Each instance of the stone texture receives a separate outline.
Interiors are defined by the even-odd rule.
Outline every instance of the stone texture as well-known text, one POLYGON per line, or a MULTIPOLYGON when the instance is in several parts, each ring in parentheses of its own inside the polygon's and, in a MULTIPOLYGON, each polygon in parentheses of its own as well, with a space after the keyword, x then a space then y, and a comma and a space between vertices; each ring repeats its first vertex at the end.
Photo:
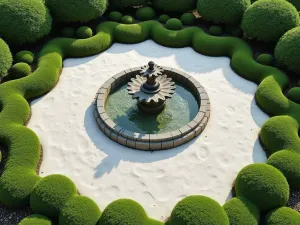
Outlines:
POLYGON ((162 148, 162 142, 150 142, 150 150, 161 150, 162 148))
POLYGON ((142 150, 149 150, 150 149, 150 145, 149 142, 147 142, 137 141, 136 144, 136 148, 142 150))

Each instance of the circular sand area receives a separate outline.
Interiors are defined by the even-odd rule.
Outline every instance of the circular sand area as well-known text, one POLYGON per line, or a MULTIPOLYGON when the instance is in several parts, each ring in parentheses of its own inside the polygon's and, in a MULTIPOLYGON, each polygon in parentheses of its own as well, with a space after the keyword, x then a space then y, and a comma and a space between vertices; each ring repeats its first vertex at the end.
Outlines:
POLYGON ((142 43, 133 45, 115 44, 108 50, 96 56, 77 59, 69 59, 64 61, 64 68, 57 86, 48 94, 32 102, 32 118, 27 126, 36 132, 40 139, 44 153, 40 174, 42 176, 56 173, 66 175, 74 181, 80 193, 90 197, 98 204, 101 210, 114 200, 121 198, 130 198, 142 204, 150 217, 161 220, 166 219, 177 202, 186 196, 197 194, 209 196, 223 204, 231 195, 232 185, 239 171, 245 166, 254 162, 266 162, 266 157, 258 140, 258 134, 262 125, 268 118, 255 103, 254 96, 257 86, 235 74, 230 67, 230 60, 225 57, 208 57, 197 53, 191 48, 173 49, 160 46, 151 41, 147 41, 142 43), (184 145, 170 150, 153 152, 145 152, 126 148, 108 139, 98 128, 93 115, 93 101, 98 88, 109 78, 119 72, 126 69, 146 64, 151 60, 160 65, 172 67, 190 74, 202 84, 208 93, 211 104, 211 117, 204 131, 199 137, 184 145))

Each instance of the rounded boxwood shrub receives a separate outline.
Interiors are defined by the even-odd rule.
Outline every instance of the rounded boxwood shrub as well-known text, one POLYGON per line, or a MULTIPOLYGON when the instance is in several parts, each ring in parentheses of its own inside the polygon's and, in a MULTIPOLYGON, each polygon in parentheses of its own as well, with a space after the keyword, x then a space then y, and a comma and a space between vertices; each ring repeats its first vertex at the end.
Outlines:
POLYGON ((109 13, 109 19, 112 21, 117 22, 121 22, 123 16, 122 13, 121 13, 117 11, 112 11, 114 12, 109 13))
POLYGON ((300 225, 300 216, 299 212, 287 207, 281 207, 270 212, 266 215, 265 222, 264 224, 267 225, 300 225))
POLYGON ((90 20, 95 19, 98 17, 102 16, 106 10, 108 5, 108 0, 63 0, 65 1, 57 0, 46 0, 46 4, 49 9, 50 9, 51 13, 56 20, 60 22, 86 22, 90 20))
POLYGON ((77 193, 76 187, 70 179, 62 175, 51 175, 41 179, 40 181, 36 183, 30 196, 30 205, 34 213, 42 214, 51 218, 57 218, 61 209, 62 209, 66 202, 76 195, 77 193))
POLYGON ((77 38, 83 39, 92 37, 93 36, 93 32, 91 28, 86 26, 84 26, 80 27, 78 30, 77 28, 76 34, 77 38))
POLYGON ((148 218, 145 211, 141 205, 134 201, 129 199, 120 199, 118 200, 113 202, 108 205, 103 212, 101 217, 98 223, 98 225, 139 225, 146 224, 148 218))
POLYGON ((32 214, 34 215, 31 215, 23 219, 18 225, 52 225, 52 223, 50 219, 44 216, 36 214, 32 214))
POLYGON ((61 32, 62 36, 67 38, 71 38, 75 37, 75 33, 76 33, 75 29, 71 27, 66 27, 64 28, 63 28, 61 32))
POLYGON ((170 30, 181 30, 182 28, 182 24, 180 20, 176 18, 172 18, 168 20, 166 24, 166 28, 170 30))
POLYGON ((190 26, 194 25, 195 23, 196 18, 194 14, 192 13, 184 13, 181 17, 180 19, 183 25, 190 26))
POLYGON ((156 10, 167 12, 171 12, 184 13, 190 10, 192 10, 196 8, 196 5, 197 1, 195 0, 152 0, 153 6, 156 10))
POLYGON ((0 79, 6 76, 8 71, 12 64, 12 55, 8 46, 0 37, 0 79))
POLYGON ((275 57, 277 61, 281 66, 286 67, 290 70, 300 75, 300 62, 299 64, 300 58, 300 26, 289 31, 282 36, 278 42, 275 49, 275 57))
POLYGON ((262 211, 267 211, 273 209, 277 207, 284 206, 287 202, 289 198, 289 186, 286 179, 281 172, 274 167, 266 164, 251 164, 242 169, 239 173, 236 179, 235 184, 235 189, 237 197, 245 197, 253 203, 262 211))
POLYGON ((258 225, 260 220, 260 212, 258 208, 248 200, 245 198, 241 197, 231 198, 228 202, 226 202, 223 207, 229 219, 230 224, 233 225, 258 225))
POLYGON ((26 63, 30 65, 34 62, 34 54, 30 51, 28 51, 24 50, 26 51, 21 51, 16 54, 14 58, 14 62, 17 63, 21 62, 26 63))
POLYGON ((225 0, 227 1, 221 0, 199 0, 197 6, 197 10, 199 14, 203 19, 207 21, 211 21, 218 24, 220 23, 231 24, 239 24, 242 19, 244 13, 251 4, 250 0, 225 0))
POLYGON ((283 150, 277 152, 270 156, 267 162, 270 166, 271 165, 281 171, 286 178, 291 188, 298 189, 300 188, 300 154, 289 150, 283 150))
POLYGON ((229 221, 227 216, 225 212, 219 204, 219 203, 212 199, 208 197, 202 196, 198 196, 189 196, 177 203, 171 214, 169 222, 170 225, 210 225, 229 225, 229 221))
POLYGON ((133 24, 134 20, 134 18, 128 15, 124 16, 123 15, 121 22, 124 24, 133 24))
POLYGON ((88 198, 83 196, 77 196, 72 198, 65 204, 60 213, 59 220, 59 224, 62 225, 96 225, 101 215, 101 213, 99 208, 95 202, 88 198))
POLYGON ((9 43, 15 45, 20 45, 28 43, 32 43, 38 40, 48 34, 51 30, 52 20, 49 12, 41 0, 0 0, 0 32, 3 38, 9 43))
POLYGON ((164 14, 159 17, 159 22, 165 24, 170 18, 171 17, 166 14, 164 14))
POLYGON ((274 60, 272 55, 268 54, 261 54, 257 57, 256 61, 261 64, 264 65, 270 66, 272 65, 274 60))
POLYGON ((122 8, 120 9, 128 7, 139 6, 146 5, 148 1, 149 0, 112 0, 111 2, 113 6, 117 7, 118 8, 122 8))
POLYGON ((246 35, 251 38, 255 38, 261 41, 270 42, 276 42, 284 33, 293 28, 298 26, 300 21, 299 14, 294 6, 285 0, 260 0, 252 4, 245 13, 242 22, 241 26, 246 35))
POLYGON ((291 100, 299 104, 300 104, 300 88, 298 87, 294 87, 296 88, 291 88, 288 92, 287 97, 291 100))
POLYGON ((212 35, 217 36, 218 36, 222 35, 223 31, 223 29, 219 26, 214 25, 210 27, 208 32, 212 35))
POLYGON ((17 79, 22 78, 28 76, 31 72, 31 67, 26 63, 22 63, 23 62, 19 63, 16 63, 11 69, 10 74, 12 78, 17 79))
POLYGON ((154 12, 153 8, 149 7, 143 7, 138 9, 137 9, 136 13, 135 16, 136 14, 136 19, 140 20, 141 21, 145 21, 154 19, 156 15, 155 10, 154 12))

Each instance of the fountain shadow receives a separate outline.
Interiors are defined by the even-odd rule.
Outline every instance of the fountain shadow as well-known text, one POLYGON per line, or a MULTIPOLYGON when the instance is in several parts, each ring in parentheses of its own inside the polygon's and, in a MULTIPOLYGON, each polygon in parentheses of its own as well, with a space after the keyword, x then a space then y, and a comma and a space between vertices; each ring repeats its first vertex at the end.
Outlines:
POLYGON ((123 161, 128 161, 134 163, 150 163, 167 159, 171 158, 176 156, 182 152, 194 143, 195 139, 186 144, 172 149, 152 152, 150 151, 143 151, 131 149, 123 146, 113 141, 103 134, 100 129, 97 125, 93 113, 94 106, 92 103, 88 108, 85 113, 84 124, 85 129, 89 137, 99 151, 101 151, 105 157, 95 169, 94 177, 98 178, 104 175, 104 174, 108 174, 115 168, 123 161))

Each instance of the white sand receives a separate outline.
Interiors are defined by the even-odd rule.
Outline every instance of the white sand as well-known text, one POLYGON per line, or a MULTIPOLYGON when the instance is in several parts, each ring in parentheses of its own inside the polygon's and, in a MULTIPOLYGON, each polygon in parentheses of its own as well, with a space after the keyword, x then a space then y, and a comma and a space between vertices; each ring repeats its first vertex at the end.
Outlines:
POLYGON ((66 175, 74 181, 82 195, 88 196, 95 200, 102 211, 111 202, 120 198, 131 198, 141 203, 151 217, 162 220, 168 217, 175 204, 187 195, 199 194, 209 196, 223 204, 230 195, 232 184, 238 172, 245 166, 254 162, 266 162, 266 157, 258 141, 258 134, 261 126, 269 117, 258 108, 253 97, 257 86, 235 74, 231 69, 229 59, 225 57, 207 57, 194 52, 192 48, 176 49, 165 48, 149 41, 139 44, 133 45, 116 44, 104 53, 92 57, 77 59, 69 59, 64 62, 64 69, 59 82, 55 89, 45 96, 32 103, 32 117, 28 125, 32 129, 37 133, 43 146, 44 156, 41 168, 41 176, 58 173, 66 175), (157 64, 173 67, 189 73, 206 88, 211 102, 211 117, 207 126, 201 136, 185 145, 171 150, 151 153, 128 149, 113 142, 104 135, 97 126, 92 113, 92 101, 98 89, 108 78, 125 69, 146 64, 150 60, 154 60, 157 64))

